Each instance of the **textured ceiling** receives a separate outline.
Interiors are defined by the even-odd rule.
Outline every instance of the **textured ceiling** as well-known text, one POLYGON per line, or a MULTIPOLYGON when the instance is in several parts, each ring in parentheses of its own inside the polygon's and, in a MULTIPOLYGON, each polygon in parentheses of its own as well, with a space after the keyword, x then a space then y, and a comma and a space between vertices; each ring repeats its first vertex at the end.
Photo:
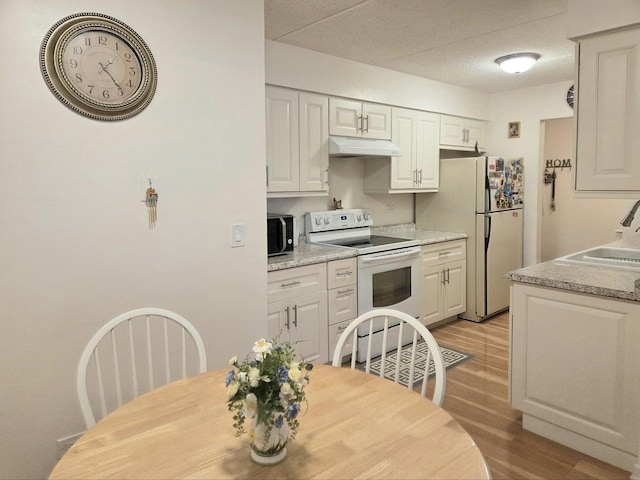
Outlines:
POLYGON ((490 93, 570 80, 574 78, 574 43, 566 39, 567 0, 265 0, 265 35, 266 39, 320 52, 335 56, 490 93), (529 72, 513 75, 502 72, 494 60, 498 57, 516 52, 534 52, 542 56, 529 72))

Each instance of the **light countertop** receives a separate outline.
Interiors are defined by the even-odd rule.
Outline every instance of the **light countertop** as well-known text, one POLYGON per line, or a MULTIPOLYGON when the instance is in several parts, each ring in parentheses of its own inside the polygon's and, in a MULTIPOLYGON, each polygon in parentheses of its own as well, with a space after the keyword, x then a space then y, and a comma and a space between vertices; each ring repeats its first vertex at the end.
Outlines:
MULTIPOLYGON (((355 249, 334 246, 311 244, 301 241, 293 251, 284 255, 269 257, 267 267, 268 271, 273 271, 320 263, 358 256, 355 249)), ((465 233, 422 230, 416 230, 413 224, 396 225, 376 227, 371 228, 373 233, 415 240, 419 240, 421 245, 432 244, 467 238, 465 233)))
MULTIPOLYGON (((513 281, 531 284, 626 300, 640 301, 640 273, 626 270, 575 264, 566 264, 553 260, 519 269, 508 273, 505 277, 513 281)), ((640 237, 628 239, 624 239, 606 245, 611 246, 640 249, 640 237)))

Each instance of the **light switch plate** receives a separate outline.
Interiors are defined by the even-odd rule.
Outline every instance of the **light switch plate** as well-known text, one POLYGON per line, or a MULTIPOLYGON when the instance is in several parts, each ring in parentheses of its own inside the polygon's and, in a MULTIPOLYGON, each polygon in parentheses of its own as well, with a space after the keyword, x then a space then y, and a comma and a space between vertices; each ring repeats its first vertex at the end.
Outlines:
POLYGON ((231 224, 232 232, 232 242, 231 244, 232 248, 239 247, 243 247, 245 244, 245 224, 231 224))

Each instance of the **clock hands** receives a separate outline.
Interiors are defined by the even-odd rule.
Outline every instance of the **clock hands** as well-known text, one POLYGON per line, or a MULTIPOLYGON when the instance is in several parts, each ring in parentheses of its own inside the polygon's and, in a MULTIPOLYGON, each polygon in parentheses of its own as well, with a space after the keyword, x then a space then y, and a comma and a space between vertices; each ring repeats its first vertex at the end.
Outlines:
POLYGON ((106 67, 102 62, 98 62, 103 71, 108 75, 116 86, 121 89, 122 87, 118 84, 114 78, 108 70, 109 65, 113 64, 113 59, 110 59, 107 64, 106 67))

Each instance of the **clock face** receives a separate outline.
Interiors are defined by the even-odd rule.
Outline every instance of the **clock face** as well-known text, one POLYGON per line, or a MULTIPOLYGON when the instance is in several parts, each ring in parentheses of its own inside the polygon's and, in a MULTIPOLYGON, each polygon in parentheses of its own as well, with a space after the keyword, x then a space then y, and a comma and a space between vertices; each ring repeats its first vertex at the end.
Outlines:
POLYGON ((78 113, 100 120, 121 120, 137 114, 149 104, 155 92, 157 74, 154 59, 144 41, 127 25, 111 17, 94 13, 82 13, 66 17, 52 27, 43 41, 41 49, 41 68, 45 80, 54 94, 67 106, 78 113))
POLYGON ((137 54, 131 46, 116 35, 103 30, 84 30, 80 33, 75 35, 62 45, 60 51, 60 63, 62 78, 69 89, 88 102, 98 106, 125 106, 139 93, 143 75, 142 66, 137 54))

